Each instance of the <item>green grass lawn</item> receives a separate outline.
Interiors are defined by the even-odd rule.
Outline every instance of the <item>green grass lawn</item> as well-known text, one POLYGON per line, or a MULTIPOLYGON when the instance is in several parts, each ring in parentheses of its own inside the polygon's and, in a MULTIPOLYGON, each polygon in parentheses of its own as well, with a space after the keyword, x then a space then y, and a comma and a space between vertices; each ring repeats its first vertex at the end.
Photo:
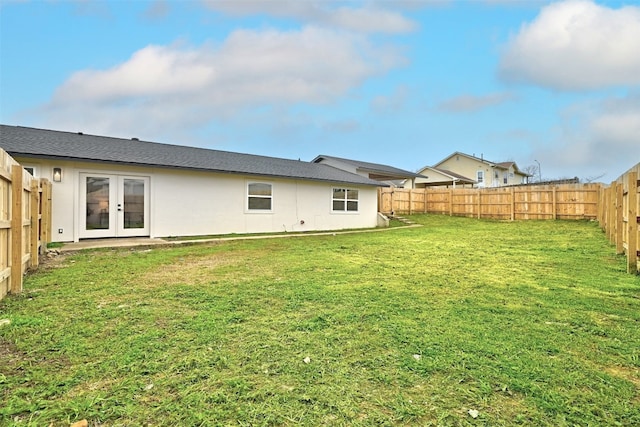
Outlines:
POLYGON ((0 301, 0 318, 11 322, 0 327, 0 425, 62 426, 86 418, 91 426, 329 425, 576 426, 640 426, 640 277, 626 274, 625 259, 615 253, 596 223, 556 221, 504 222, 422 215, 411 218, 425 227, 394 229, 384 232, 239 241, 172 248, 85 251, 69 256, 27 277, 23 294, 0 301))

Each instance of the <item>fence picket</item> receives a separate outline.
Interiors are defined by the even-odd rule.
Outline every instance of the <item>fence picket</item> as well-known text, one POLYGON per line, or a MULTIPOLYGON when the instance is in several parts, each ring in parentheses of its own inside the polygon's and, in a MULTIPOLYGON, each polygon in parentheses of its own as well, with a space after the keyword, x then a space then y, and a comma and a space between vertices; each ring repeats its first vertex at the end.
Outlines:
POLYGON ((597 219, 599 212, 599 184, 564 184, 556 186, 536 186, 482 189, 418 189, 384 188, 379 191, 380 199, 379 205, 383 213, 409 214, 416 212, 447 214, 451 216, 466 216, 470 217, 514 220, 527 219, 597 219))
POLYGON ((24 190, 22 180, 23 176, 22 169, 19 165, 13 165, 11 171, 11 242, 11 265, 10 288, 10 292, 15 293, 21 292, 22 288, 22 250, 23 244, 22 240, 23 230, 23 209, 22 202, 24 190))
POLYGON ((634 171, 628 173, 627 182, 628 180, 628 221, 627 258, 627 271, 630 273, 638 273, 638 253, 639 249, 638 228, 638 222, 640 218, 638 215, 638 173, 634 171))
POLYGON ((51 194, 51 183, 44 179, 36 179, 27 174, 21 166, 3 150, 0 148, 0 301, 7 293, 18 293, 22 291, 23 275, 27 268, 35 268, 39 262, 39 253, 44 251, 49 240, 50 233, 44 234, 44 225, 50 227, 51 206, 50 202, 51 194))

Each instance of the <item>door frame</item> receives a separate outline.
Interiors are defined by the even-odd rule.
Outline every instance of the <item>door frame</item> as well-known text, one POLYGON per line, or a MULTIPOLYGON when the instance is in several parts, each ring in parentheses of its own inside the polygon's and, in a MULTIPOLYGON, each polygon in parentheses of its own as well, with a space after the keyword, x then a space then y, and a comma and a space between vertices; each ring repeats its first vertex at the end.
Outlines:
POLYGON ((120 173, 96 172, 79 172, 79 194, 78 203, 79 207, 78 236, 79 239, 88 238, 103 238, 136 237, 150 236, 150 176, 146 175, 136 175, 120 173), (86 186, 88 177, 103 178, 109 179, 109 200, 106 219, 108 218, 108 228, 104 229, 91 230, 86 228, 87 206, 87 199, 86 186), (124 183, 126 179, 141 180, 144 182, 143 198, 144 209, 143 214, 143 219, 144 227, 138 228, 125 228, 124 221, 124 183))

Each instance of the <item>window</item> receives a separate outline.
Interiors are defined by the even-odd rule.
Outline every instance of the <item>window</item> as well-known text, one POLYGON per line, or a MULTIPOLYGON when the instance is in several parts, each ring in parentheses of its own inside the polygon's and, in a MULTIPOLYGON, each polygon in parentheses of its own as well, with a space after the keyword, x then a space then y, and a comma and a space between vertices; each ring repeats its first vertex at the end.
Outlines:
POLYGON ((247 204, 248 210, 255 211, 272 211, 272 185, 267 183, 248 183, 247 189, 248 195, 248 200, 247 204))
POLYGON ((503 184, 508 184, 508 179, 509 175, 508 172, 503 172, 503 184))
POLYGON ((484 182, 484 171, 480 170, 478 170, 477 173, 477 181, 479 185, 482 185, 484 182))
POLYGON ((354 189, 340 188, 334 188, 332 195, 332 211, 337 212, 358 212, 358 196, 359 198, 358 190, 354 189))
POLYGON ((23 166, 24 170, 25 170, 31 175, 35 177, 36 175, 36 170, 35 166, 23 166))

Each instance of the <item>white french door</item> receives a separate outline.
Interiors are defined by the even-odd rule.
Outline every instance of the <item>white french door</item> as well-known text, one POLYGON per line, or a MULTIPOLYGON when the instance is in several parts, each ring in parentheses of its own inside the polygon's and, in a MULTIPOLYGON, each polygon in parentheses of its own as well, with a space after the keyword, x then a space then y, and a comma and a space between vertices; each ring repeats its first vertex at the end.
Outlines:
POLYGON ((87 238, 149 236, 149 177, 86 173, 80 173, 80 217, 79 238, 87 238))

